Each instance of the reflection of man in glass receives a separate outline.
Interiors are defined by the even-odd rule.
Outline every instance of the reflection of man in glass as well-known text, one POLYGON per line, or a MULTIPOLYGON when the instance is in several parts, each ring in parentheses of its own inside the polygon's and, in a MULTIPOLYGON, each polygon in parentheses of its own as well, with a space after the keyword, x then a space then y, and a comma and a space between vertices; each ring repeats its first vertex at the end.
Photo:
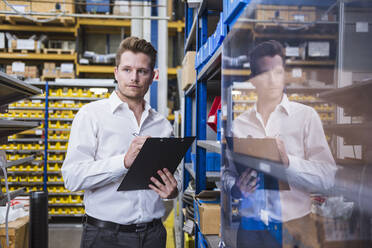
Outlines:
MULTIPOLYGON (((256 138, 275 137, 282 163, 285 168, 289 183, 290 189, 285 191, 264 190, 256 185, 256 172, 248 169, 238 176, 230 191, 234 198, 242 198, 240 212, 244 219, 245 207, 252 209, 262 219, 263 210, 269 215, 268 220, 280 218, 280 222, 294 223, 299 228, 307 228, 307 221, 311 207, 310 192, 320 191, 329 189, 333 184, 336 167, 325 137, 321 121, 316 111, 311 107, 298 103, 289 101, 284 91, 285 85, 285 61, 282 44, 274 40, 261 43, 255 47, 251 54, 250 60, 251 70, 251 83, 255 86, 258 99, 254 107, 240 115, 234 122, 233 127, 234 136, 241 138, 252 137, 256 138), (276 195, 279 200, 273 200, 276 195), (247 200, 250 204, 244 204, 247 200)), ((238 230, 238 247, 253 247, 251 238, 248 238, 250 231, 244 231, 244 224, 242 230, 238 230)), ((252 238, 257 242, 258 247, 265 247, 268 237, 259 235, 252 238)), ((301 247, 301 235, 294 235, 296 239, 300 239, 297 243, 301 247)), ((284 236, 282 245, 286 244, 284 236)))

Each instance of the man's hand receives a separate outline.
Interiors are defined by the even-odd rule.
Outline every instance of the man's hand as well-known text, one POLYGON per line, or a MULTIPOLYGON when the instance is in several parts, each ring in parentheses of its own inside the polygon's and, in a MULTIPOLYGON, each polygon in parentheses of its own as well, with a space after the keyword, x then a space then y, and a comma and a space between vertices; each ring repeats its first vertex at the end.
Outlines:
POLYGON ((282 162, 285 167, 288 168, 289 166, 289 159, 286 151, 284 142, 278 137, 275 137, 277 146, 281 159, 282 162))
POLYGON ((236 183, 236 187, 240 190, 241 194, 245 197, 247 197, 257 189, 259 178, 257 178, 257 172, 254 170, 250 169, 246 169, 241 175, 238 179, 236 183))
POLYGON ((162 169, 157 172, 161 178, 164 183, 163 185, 160 181, 153 177, 150 178, 154 185, 149 183, 149 187, 157 193, 161 198, 166 199, 170 199, 174 198, 178 195, 177 182, 173 175, 171 174, 167 168, 162 169))
POLYGON ((124 160, 124 164, 125 168, 129 169, 133 163, 138 154, 146 140, 146 139, 150 137, 151 136, 138 136, 133 139, 128 150, 125 155, 124 160))

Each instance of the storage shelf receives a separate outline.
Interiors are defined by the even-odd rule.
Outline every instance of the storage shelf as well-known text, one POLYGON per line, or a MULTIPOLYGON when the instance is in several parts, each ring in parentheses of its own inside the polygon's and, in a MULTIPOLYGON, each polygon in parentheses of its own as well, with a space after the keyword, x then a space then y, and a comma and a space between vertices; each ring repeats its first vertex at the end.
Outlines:
POLYGON ((48 149, 48 153, 66 153, 67 152, 67 148, 66 150, 60 150, 48 149))
POLYGON ((50 217, 82 217, 85 215, 83 214, 49 214, 50 217))
POLYGON ((54 203, 56 204, 48 204, 48 207, 67 207, 65 206, 72 207, 81 207, 85 206, 81 203, 64 203, 58 204, 54 203))
POLYGON ((14 24, 16 25, 8 24, 4 24, 0 25, 0 30, 5 31, 22 31, 37 32, 41 32, 46 33, 44 32, 63 33, 72 33, 76 34, 77 30, 77 28, 76 27, 72 27, 64 26, 66 27, 50 26, 28 25, 26 25, 14 24))
POLYGON ((0 106, 2 106, 34 95, 39 94, 42 92, 40 89, 33 86, 27 84, 20 80, 6 74, 7 73, 0 72, 0 86, 1 90, 0 95, 0 106))
MULTIPOLYGON (((206 171, 206 175, 207 181, 211 182, 220 181, 220 172, 218 171, 206 171)), ((195 173, 193 169, 193 164, 191 163, 185 163, 185 169, 189 172, 193 179, 194 178, 195 180, 195 173)))
POLYGON ((26 150, 10 149, 5 149, 6 152, 14 152, 26 154, 33 153, 43 152, 45 150, 43 149, 36 149, 26 150))
POLYGON ((35 159, 34 156, 31 156, 17 160, 13 161, 8 161, 6 165, 6 167, 10 167, 19 165, 27 163, 33 161, 35 159))
POLYGON ((45 140, 41 138, 17 138, 15 139, 8 139, 8 142, 42 142, 45 140))
POLYGON ((40 123, 32 122, 25 122, 9 120, 0 120, 0 137, 6 137, 23 131, 34 128, 40 125, 38 124, 40 123))
POLYGON ((197 146, 202 147, 208 150, 209 151, 221 154, 221 143, 217 141, 207 140, 197 140, 197 146))
POLYGON ((335 61, 333 60, 317 60, 319 61, 313 60, 315 61, 309 60, 291 60, 287 59, 286 61, 286 65, 291 66, 333 66, 335 65, 335 61))
POLYGON ((220 46, 214 54, 208 61, 197 75, 197 79, 198 81, 207 80, 211 80, 215 75, 221 71, 221 64, 222 50, 222 46, 220 46))
POLYGON ((189 51, 191 48, 193 43, 194 45, 196 41, 196 28, 197 18, 194 18, 190 31, 185 43, 185 47, 184 49, 185 51, 189 51))
POLYGON ((48 160, 48 163, 62 163, 65 161, 61 160, 48 160))
POLYGON ((48 142, 67 142, 70 140, 66 139, 48 139, 48 142))
POLYGON ((9 106, 8 109, 11 110, 45 110, 45 107, 31 107, 27 106, 21 107, 17 107, 9 106))
POLYGON ((348 145, 364 145, 371 146, 372 144, 372 123, 362 123, 360 124, 332 124, 326 125, 325 124, 324 129, 326 132, 330 132, 338 136, 340 136, 344 138, 344 143, 348 145))
MULTIPOLYGON (((84 97, 59 97, 51 96, 47 98, 49 99, 47 100, 68 100, 85 101, 94 101, 104 99, 106 98, 100 98, 84 97)), ((41 100, 45 100, 45 96, 35 96, 37 97, 33 97, 30 99, 41 100)))
POLYGON ((0 53, 0 59, 8 59, 35 60, 44 60, 63 61, 74 61, 77 57, 76 53, 72 54, 53 54, 33 53, 13 53, 4 52, 0 53))
POLYGON ((81 196, 85 194, 82 192, 48 192, 48 196, 57 196, 72 195, 76 195, 81 196))
MULTIPOLYGON (((48 86, 53 87, 51 86, 62 87, 60 86, 69 87, 90 87, 88 88, 95 87, 105 87, 114 88, 116 84, 115 84, 113 79, 82 79, 78 78, 72 79, 66 79, 60 78, 53 81, 48 81, 48 86)), ((29 83, 33 85, 43 86, 47 85, 45 81, 30 81, 29 83)))
POLYGON ((349 86, 331 90, 332 91, 323 92, 318 94, 318 97, 334 103, 344 108, 347 113, 354 116, 362 115, 371 116, 371 110, 370 106, 372 106, 372 97, 371 99, 372 91, 372 79, 368 79, 366 80, 357 82, 349 86))

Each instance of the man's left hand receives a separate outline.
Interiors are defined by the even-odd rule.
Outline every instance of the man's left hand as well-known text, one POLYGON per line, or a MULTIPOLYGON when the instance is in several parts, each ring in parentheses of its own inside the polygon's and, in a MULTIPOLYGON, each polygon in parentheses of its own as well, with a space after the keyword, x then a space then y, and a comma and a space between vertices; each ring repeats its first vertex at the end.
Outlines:
POLYGON ((161 198, 166 199, 170 199, 175 198, 178 194, 177 182, 173 175, 169 171, 167 168, 162 169, 157 172, 161 178, 164 183, 165 184, 162 183, 154 177, 151 177, 151 181, 155 184, 149 184, 149 188, 150 188, 156 192, 161 198))

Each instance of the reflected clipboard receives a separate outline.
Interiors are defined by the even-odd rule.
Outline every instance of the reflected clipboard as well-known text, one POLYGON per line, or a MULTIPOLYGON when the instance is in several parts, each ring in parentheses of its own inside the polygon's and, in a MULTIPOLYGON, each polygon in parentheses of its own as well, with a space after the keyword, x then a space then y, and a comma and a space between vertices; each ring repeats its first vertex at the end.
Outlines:
POLYGON ((155 177, 162 183, 161 177, 156 172, 166 167, 173 175, 182 159, 193 142, 196 137, 186 137, 184 138, 148 138, 145 142, 129 170, 128 171, 117 190, 118 191, 126 191, 135 190, 150 189, 147 185, 152 184, 151 177, 155 177))

